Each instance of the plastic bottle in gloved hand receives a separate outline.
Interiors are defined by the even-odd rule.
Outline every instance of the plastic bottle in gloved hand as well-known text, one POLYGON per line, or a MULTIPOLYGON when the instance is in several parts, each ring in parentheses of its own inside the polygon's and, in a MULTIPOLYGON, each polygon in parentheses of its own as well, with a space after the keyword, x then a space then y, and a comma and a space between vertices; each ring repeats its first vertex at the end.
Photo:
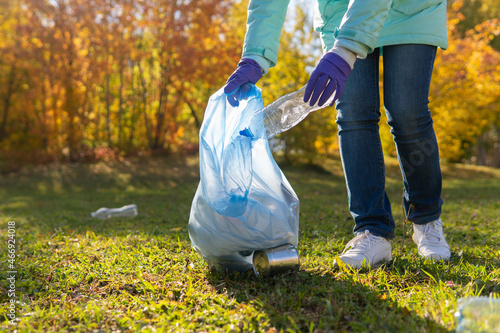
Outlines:
POLYGON ((341 47, 335 47, 324 55, 311 75, 307 85, 299 90, 281 97, 267 106, 256 114, 249 127, 248 131, 241 133, 247 136, 252 136, 260 126, 264 126, 267 134, 268 139, 288 130, 296 125, 300 122, 310 113, 328 106, 332 106, 337 99, 341 96, 347 79, 351 72, 356 58, 355 54, 341 47), (263 114, 264 120, 263 124, 259 120, 263 114))
POLYGON ((310 106, 308 102, 304 102, 304 93, 306 89, 306 85, 297 91, 290 93, 279 98, 256 113, 251 121, 250 125, 246 132, 241 134, 251 137, 256 133, 266 133, 266 138, 269 139, 277 135, 290 129, 295 126, 305 118, 311 112, 327 107, 334 97, 333 94, 327 102, 327 103, 321 106, 310 106), (263 125, 264 130, 260 129, 263 125), (261 117, 265 120, 262 122, 261 117))

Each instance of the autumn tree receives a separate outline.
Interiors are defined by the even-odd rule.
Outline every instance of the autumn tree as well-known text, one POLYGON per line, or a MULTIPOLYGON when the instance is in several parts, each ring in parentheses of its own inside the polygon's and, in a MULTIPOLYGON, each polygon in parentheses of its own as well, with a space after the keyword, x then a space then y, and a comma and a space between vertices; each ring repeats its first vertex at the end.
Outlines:
MULTIPOLYGON (((0 0, 0 169, 6 169, 17 163, 50 161, 55 159, 76 160, 83 158, 96 159, 126 154, 178 151, 189 148, 194 151, 198 140, 198 131, 209 96, 222 87, 239 61, 246 28, 247 1, 230 0, 0 0)), ((498 2, 494 0, 476 1, 451 0, 449 8, 450 28, 450 49, 438 52, 430 100, 442 155, 453 162, 476 156, 478 147, 499 145, 498 46, 498 2)), ((289 8, 289 15, 282 35, 278 63, 258 84, 262 89, 265 104, 304 85, 321 54, 319 38, 312 30, 312 14, 305 3, 298 2, 298 8, 289 8)), ((279 136, 287 158, 312 161, 336 150, 335 112, 332 107, 310 114, 300 125, 279 136)), ((382 128, 384 142, 393 141, 389 133, 382 128)), ((383 145, 390 154, 391 145, 383 145)))
POLYGON ((175 149, 180 145, 185 126, 192 126, 194 134, 197 128, 190 118, 200 120, 202 113, 201 101, 214 92, 214 85, 222 85, 234 67, 234 61, 241 49, 241 38, 233 38, 245 28, 235 29, 229 16, 233 1, 198 0, 194 1, 152 0, 31 0, 1 1, 0 17, 0 133, 1 155, 4 160, 42 161, 64 155, 72 159, 85 155, 97 157, 106 150, 112 154, 154 150, 167 151, 175 149), (185 110, 193 110, 186 116, 185 110))
POLYGON ((15 17, 19 9, 15 7, 14 3, 6 0, 0 1, 0 72, 4 73, 0 78, 0 85, 4 88, 0 96, 0 145, 7 135, 7 123, 9 119, 12 107, 14 91, 17 90, 19 80, 17 77, 17 71, 15 62, 16 58, 16 51, 18 44, 16 40, 16 31, 18 23, 15 17))

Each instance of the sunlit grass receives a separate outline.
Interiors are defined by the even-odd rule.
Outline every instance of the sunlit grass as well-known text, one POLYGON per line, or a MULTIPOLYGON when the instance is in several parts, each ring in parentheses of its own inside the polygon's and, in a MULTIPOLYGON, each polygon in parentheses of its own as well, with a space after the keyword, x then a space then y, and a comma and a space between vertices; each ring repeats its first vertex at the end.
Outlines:
MULTIPOLYGON (((348 269, 333 270, 332 262, 352 236, 353 221, 347 209, 346 190, 339 159, 326 160, 322 169, 300 166, 284 166, 283 170, 301 200, 299 247, 301 262, 300 271, 266 279, 258 279, 251 274, 228 275, 211 270, 190 247, 187 226, 191 202, 199 180, 197 159, 182 160, 153 159, 124 163, 66 166, 58 165, 27 170, 0 178, 0 221, 5 241, 8 221, 16 221, 17 258, 16 265, 17 326, 10 326, 3 315, 10 300, 7 295, 7 281, 2 278, 1 284, 0 329, 16 329, 20 332, 91 331, 100 329, 106 331, 228 332, 232 331, 277 332, 351 331, 370 332, 446 332, 455 329, 454 314, 458 297, 498 295, 500 291, 500 170, 470 166, 444 166, 443 213, 446 234, 452 248, 452 259, 444 264, 419 259, 409 232, 403 245, 403 215, 401 205, 402 186, 396 161, 388 158, 388 190, 398 228, 393 243, 393 262, 375 270, 352 271, 348 269), (117 207, 132 203, 138 204, 139 217, 104 220, 91 219, 90 213, 103 206, 117 207)), ((1 259, 3 264, 7 261, 7 251, 2 247, 1 259)))

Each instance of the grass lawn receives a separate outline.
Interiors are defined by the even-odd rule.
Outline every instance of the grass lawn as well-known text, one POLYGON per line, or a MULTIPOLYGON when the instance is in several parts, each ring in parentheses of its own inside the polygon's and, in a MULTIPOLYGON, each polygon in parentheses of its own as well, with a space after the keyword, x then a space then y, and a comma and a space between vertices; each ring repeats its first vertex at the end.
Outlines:
POLYGON ((301 262, 300 271, 266 279, 258 279, 252 274, 223 274, 209 268, 191 248, 187 228, 190 207, 199 179, 197 158, 161 159, 157 158, 131 162, 85 165, 54 165, 27 169, 14 174, 0 176, 1 268, 0 329, 22 332, 92 331, 97 332, 199 332, 344 332, 450 332, 455 328, 454 314, 458 298, 476 295, 500 297, 500 170, 462 165, 444 166, 443 213, 447 238, 452 248, 451 262, 437 264, 419 259, 409 231, 403 244, 402 182, 396 160, 387 160, 387 186, 398 228, 393 245, 393 261, 379 269, 356 272, 332 269, 332 261, 352 236, 353 221, 347 209, 346 191, 339 159, 326 160, 322 168, 299 166, 283 166, 283 170, 301 200, 299 247, 301 262), (104 220, 92 219, 89 214, 101 207, 118 207, 133 203, 138 204, 138 217, 104 220), (16 240, 15 262, 8 262, 8 241, 11 237, 16 240), (11 269, 9 264, 14 264, 15 298, 9 297, 11 269), (15 306, 16 325, 9 324, 7 313, 15 306))

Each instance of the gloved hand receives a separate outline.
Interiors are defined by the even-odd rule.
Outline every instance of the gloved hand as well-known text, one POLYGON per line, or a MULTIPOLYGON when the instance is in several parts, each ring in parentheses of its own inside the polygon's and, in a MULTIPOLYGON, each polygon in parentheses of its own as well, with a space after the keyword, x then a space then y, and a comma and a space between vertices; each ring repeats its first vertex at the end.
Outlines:
POLYGON ((233 106, 238 106, 240 101, 243 97, 238 93, 237 89, 247 83, 251 83, 255 84, 262 76, 262 70, 259 64, 255 60, 248 58, 244 58, 239 62, 238 67, 228 79, 224 91, 228 96, 229 103, 233 106))
POLYGON ((335 53, 331 52, 327 52, 322 58, 311 75, 306 88, 304 96, 304 102, 308 102, 313 107, 319 98, 318 106, 322 106, 330 98, 334 91, 336 91, 333 101, 329 104, 332 106, 342 93, 344 89, 345 83, 352 70, 348 62, 343 58, 335 53))

